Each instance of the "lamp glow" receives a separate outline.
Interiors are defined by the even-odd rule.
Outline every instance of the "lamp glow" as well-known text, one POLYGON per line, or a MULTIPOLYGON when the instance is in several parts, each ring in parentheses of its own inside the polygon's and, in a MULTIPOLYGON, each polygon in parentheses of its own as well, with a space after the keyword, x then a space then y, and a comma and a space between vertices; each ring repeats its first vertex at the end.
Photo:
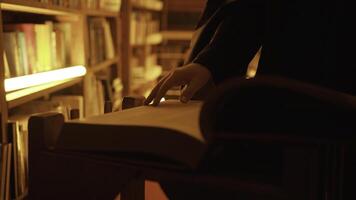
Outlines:
POLYGON ((6 78, 4 83, 5 85, 5 92, 9 92, 25 88, 43 84, 51 82, 64 80, 83 76, 86 74, 86 68, 83 66, 72 66, 74 67, 70 67, 44 72, 42 72, 34 74, 17 77, 7 79, 6 78))

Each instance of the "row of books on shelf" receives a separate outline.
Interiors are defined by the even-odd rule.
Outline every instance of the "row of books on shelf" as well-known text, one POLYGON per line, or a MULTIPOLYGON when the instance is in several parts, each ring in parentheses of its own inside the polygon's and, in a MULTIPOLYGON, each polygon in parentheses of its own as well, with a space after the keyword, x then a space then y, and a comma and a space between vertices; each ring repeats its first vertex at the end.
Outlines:
POLYGON ((12 145, 11 143, 5 144, 0 143, 0 169, 0 179, 1 183, 0 187, 0 198, 1 200, 10 199, 10 194, 11 196, 10 189, 10 177, 11 167, 12 149, 12 145))
POLYGON ((105 18, 91 18, 89 21, 89 32, 90 54, 90 65, 94 65, 108 59, 111 59, 115 57, 115 53, 114 42, 111 28, 109 23, 107 19, 105 18))
POLYGON ((24 24, 5 24, 4 27, 3 39, 5 72, 5 78, 20 76, 51 70, 64 67, 70 65, 71 61, 71 42, 72 28, 70 23, 54 23, 51 21, 47 21, 42 24, 32 24, 28 23, 24 24))
POLYGON ((66 121, 72 117, 70 111, 75 109, 79 111, 77 117, 82 118, 83 116, 84 104, 83 97, 79 95, 56 95, 47 100, 35 100, 15 108, 10 111, 7 132, 8 143, 1 145, 1 151, 0 176, 1 186, 0 199, 22 199, 21 197, 26 196, 28 191, 29 176, 28 161, 28 139, 29 135, 27 127, 28 127, 28 120, 30 116, 37 113, 50 112, 57 112, 62 113, 66 121))
POLYGON ((9 143, 1 145, 1 186, 0 199, 23 199, 19 197, 23 197, 26 196, 28 192, 28 143, 26 142, 28 139, 28 132, 23 130, 23 128, 18 122, 14 121, 10 121, 8 124, 7 133, 9 143))
POLYGON ((121 0, 33 0, 31 1, 36 1, 44 3, 51 5, 61 6, 61 7, 77 9, 83 8, 88 9, 102 10, 115 11, 119 11, 120 9, 121 4, 121 0))
POLYGON ((84 83, 91 89, 86 92, 86 105, 90 105, 85 107, 85 115, 86 117, 99 115, 105 113, 105 107, 107 102, 110 102, 111 111, 117 111, 121 109, 122 95, 123 86, 122 82, 120 78, 115 78, 114 80, 110 80, 106 75, 95 74, 91 73, 88 73, 84 83))
POLYGON ((147 43, 147 39, 149 39, 149 36, 159 32, 160 30, 160 20, 153 17, 151 13, 146 13, 134 12, 131 14, 130 27, 131 27, 130 34, 130 43, 133 45, 140 45, 145 44, 147 43))

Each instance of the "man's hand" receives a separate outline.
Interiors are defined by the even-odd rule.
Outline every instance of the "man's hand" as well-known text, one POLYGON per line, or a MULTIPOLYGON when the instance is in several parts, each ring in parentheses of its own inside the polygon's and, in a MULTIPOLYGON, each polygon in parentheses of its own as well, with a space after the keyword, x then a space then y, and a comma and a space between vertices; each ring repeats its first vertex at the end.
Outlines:
POLYGON ((160 80, 151 92, 144 103, 148 105, 153 101, 152 105, 157 106, 162 98, 170 88, 177 86, 187 85, 187 86, 180 96, 180 102, 186 103, 192 98, 195 93, 207 83, 211 76, 210 71, 205 67, 199 64, 192 63, 179 68, 176 68, 160 80))

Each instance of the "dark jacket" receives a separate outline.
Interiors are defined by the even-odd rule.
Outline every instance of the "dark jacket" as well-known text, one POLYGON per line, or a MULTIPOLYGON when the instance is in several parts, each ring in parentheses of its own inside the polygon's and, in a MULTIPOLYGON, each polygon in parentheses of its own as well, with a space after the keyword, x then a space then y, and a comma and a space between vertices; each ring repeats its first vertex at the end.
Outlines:
POLYGON ((313 83, 356 95, 356 64, 354 60, 355 55, 356 33, 353 26, 355 24, 356 14, 353 9, 351 0, 239 0, 224 7, 221 0, 213 0, 207 6, 199 24, 201 26, 208 23, 206 30, 201 36, 192 53, 191 62, 199 63, 207 67, 211 72, 215 83, 220 83, 226 79, 238 76, 245 76, 247 65, 261 46, 263 46, 257 74, 277 75, 313 83))

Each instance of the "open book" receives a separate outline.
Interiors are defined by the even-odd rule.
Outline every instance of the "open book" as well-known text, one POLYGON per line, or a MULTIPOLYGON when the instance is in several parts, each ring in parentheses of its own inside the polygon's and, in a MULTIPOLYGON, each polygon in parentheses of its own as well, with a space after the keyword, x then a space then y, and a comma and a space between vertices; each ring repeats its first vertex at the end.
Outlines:
POLYGON ((345 116, 354 116, 356 109, 356 98, 352 95, 289 79, 274 77, 261 76, 250 80, 238 79, 228 82, 213 93, 203 103, 194 101, 185 104, 172 100, 161 103, 159 107, 144 106, 104 115, 89 118, 82 120, 65 123, 57 143, 57 149, 98 152, 120 152, 146 154, 174 161, 190 168, 196 168, 205 155, 206 151, 211 144, 221 139, 233 137, 237 141, 241 141, 241 137, 265 139, 268 134, 269 139, 294 139, 298 141, 306 140, 315 141, 328 137, 333 138, 347 138, 355 134, 355 125, 354 118, 345 116))
POLYGON ((116 152, 137 153, 142 153, 160 158, 165 158, 176 162, 188 167, 196 167, 202 157, 206 147, 205 140, 200 130, 199 118, 202 102, 196 101, 192 101, 187 104, 183 104, 176 100, 170 100, 161 103, 159 107, 143 106, 98 116, 91 117, 81 120, 72 121, 64 124, 61 135, 58 139, 56 147, 58 149, 80 151, 99 152, 103 153, 108 152, 112 153, 116 152))

